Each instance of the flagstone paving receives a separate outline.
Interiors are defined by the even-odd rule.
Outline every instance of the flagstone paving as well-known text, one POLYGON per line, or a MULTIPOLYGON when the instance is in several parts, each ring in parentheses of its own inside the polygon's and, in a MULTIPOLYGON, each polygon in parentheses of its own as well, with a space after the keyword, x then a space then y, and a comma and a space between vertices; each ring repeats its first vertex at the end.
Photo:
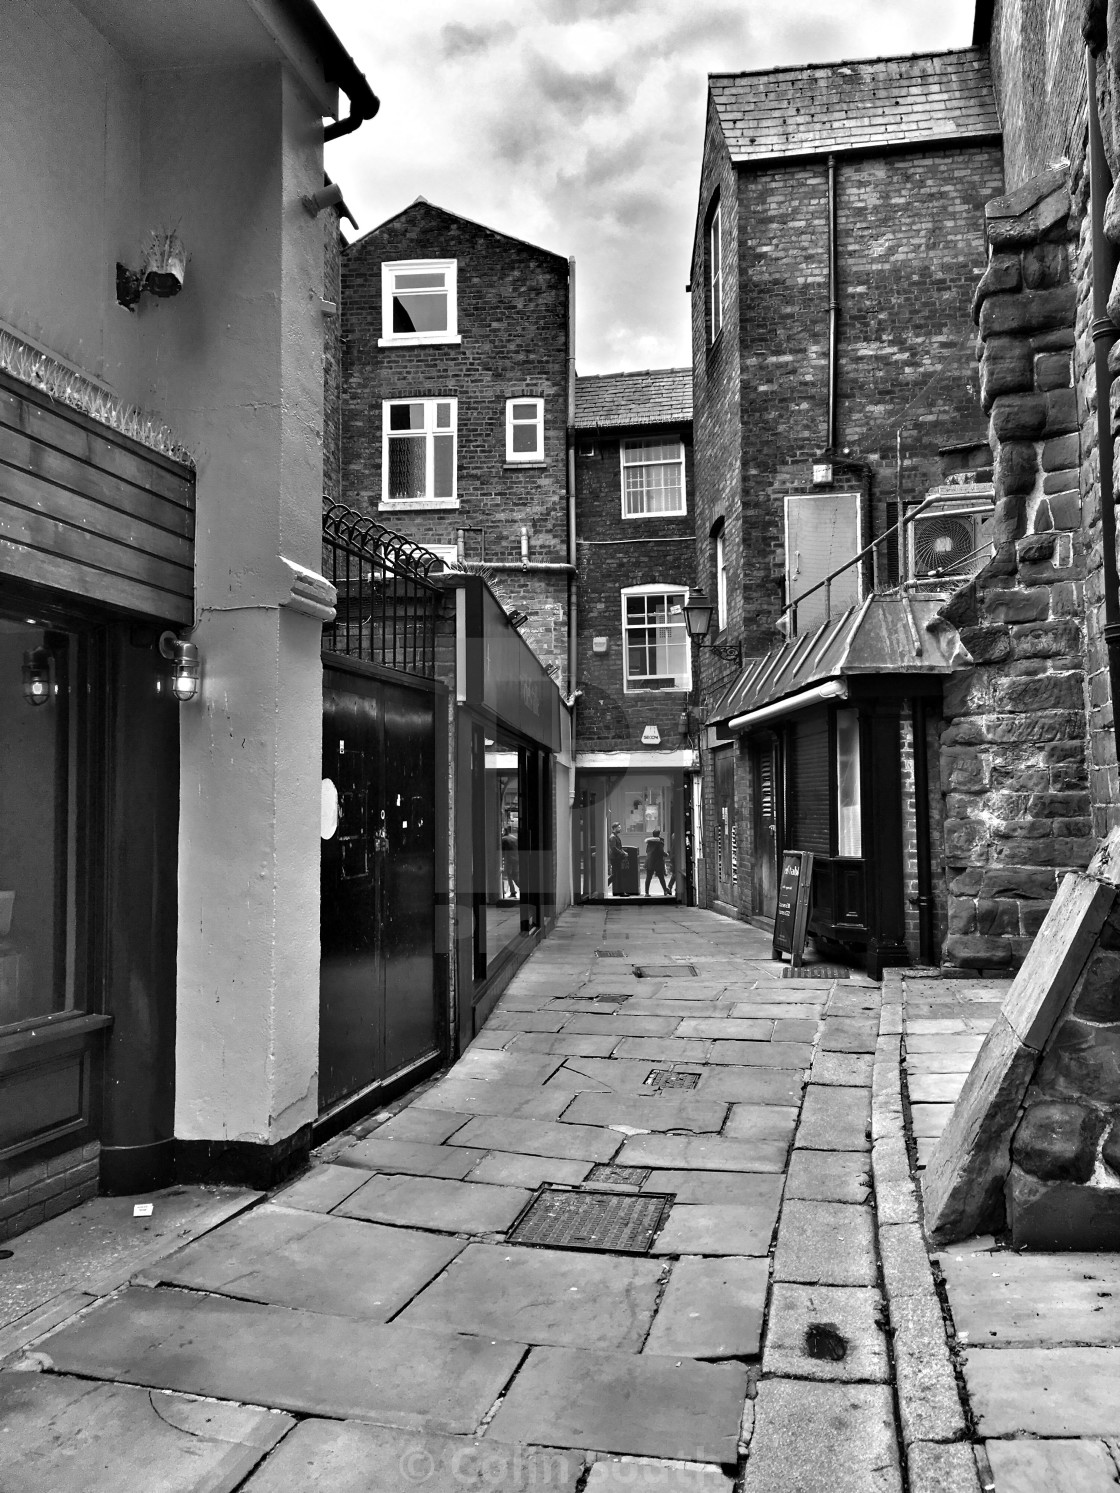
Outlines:
MULTIPOLYGON (((689 908, 620 908, 569 910, 500 997, 480 1037, 446 1074, 321 1148, 311 1171, 248 1212, 162 1260, 120 1295, 81 1298, 73 1320, 34 1341, 27 1374, 0 1373, 0 1387, 22 1399, 10 1450, 48 1487, 77 1492, 51 1419, 65 1400, 72 1421, 90 1396, 119 1394, 117 1418, 159 1403, 171 1423, 155 1437, 142 1476, 122 1457, 117 1482, 202 1493, 423 1488, 428 1493, 637 1488, 762 1493, 900 1493, 900 1464, 876 1252, 867 1132, 881 990, 869 980, 784 980, 764 931, 689 908), (613 1208, 670 1198, 656 1235, 640 1253, 506 1242, 539 1187, 607 1192, 613 1208), (198 1412, 170 1410, 188 1395, 219 1407, 188 1464, 173 1429, 194 1426, 198 1412)), ((959 1034, 937 1030, 920 1037, 937 1045, 959 1034)))

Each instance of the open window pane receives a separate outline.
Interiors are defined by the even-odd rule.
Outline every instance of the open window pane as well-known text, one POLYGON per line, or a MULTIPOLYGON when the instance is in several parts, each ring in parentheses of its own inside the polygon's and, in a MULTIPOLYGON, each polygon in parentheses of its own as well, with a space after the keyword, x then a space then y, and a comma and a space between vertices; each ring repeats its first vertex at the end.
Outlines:
POLYGON ((382 341, 456 340, 456 285, 457 265, 455 261, 417 261, 382 264, 382 341))
POLYGON ((393 331, 399 333, 416 333, 442 331, 447 331, 447 297, 444 293, 426 294, 396 293, 393 299, 393 331))

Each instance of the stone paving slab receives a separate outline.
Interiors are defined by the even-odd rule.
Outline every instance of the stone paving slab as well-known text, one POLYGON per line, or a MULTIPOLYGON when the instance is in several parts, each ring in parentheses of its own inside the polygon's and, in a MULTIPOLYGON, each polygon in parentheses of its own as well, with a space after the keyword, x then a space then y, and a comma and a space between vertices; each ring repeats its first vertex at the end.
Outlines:
POLYGON ((472 1116, 466 1112, 455 1113, 443 1105, 438 1109, 430 1109, 409 1105, 380 1125, 372 1133, 382 1140, 420 1141, 439 1146, 472 1116))
POLYGON ((672 1015, 651 1015, 631 1014, 625 1007, 620 1014, 609 1014, 603 1011, 575 1015, 565 1023, 564 1033, 622 1037, 637 1036, 667 1036, 675 1032, 679 1024, 679 1018, 672 1015))
POLYGON ((797 1019, 784 1016, 775 1021, 771 1040, 785 1042, 814 1042, 817 1033, 818 1023, 817 1019, 797 1019))
POLYGON ((250 1406, 196 1401, 172 1394, 153 1396, 142 1388, 41 1374, 5 1373, 0 1374, 0 1440, 3 1444, 0 1483, 6 1493, 51 1493, 80 1486, 81 1493, 119 1493, 126 1489, 159 1489, 161 1493, 231 1493, 294 1424, 290 1416, 250 1406))
POLYGON ((464 1251, 456 1268, 450 1269, 417 1297, 397 1319, 400 1324, 541 1344, 639 1352, 655 1311, 662 1267, 658 1261, 640 1257, 506 1245, 472 1244, 464 1251))
POLYGON ((677 1026, 677 1035, 683 1038, 708 1039, 736 1039, 769 1042, 774 1034, 775 1019, 740 1019, 724 1016, 719 1018, 682 1019, 677 1026))
POLYGON ((567 1017, 554 1011, 519 1011, 500 1002, 491 1015, 487 1023, 487 1031, 492 1028, 518 1032, 534 1031, 556 1033, 565 1023, 567 1017))
POLYGON ((967 1073, 917 1072, 908 1077, 908 1091, 912 1103, 944 1103, 953 1104, 959 1096, 967 1073))
POLYGON ((822 1024, 820 1047, 822 1051, 840 1051, 860 1053, 874 1053, 878 1034, 878 1020, 852 1017, 839 1017, 827 1016, 822 1024))
POLYGON ((567 1090, 571 1092, 592 1091, 644 1094, 651 1092, 645 1082, 653 1067, 664 1066, 645 1060, 627 1060, 572 1057, 567 1060, 549 1080, 545 1090, 567 1090))
POLYGON ((484 1440, 414 1432, 353 1422, 303 1421, 245 1486, 244 1493, 399 1493, 410 1488, 422 1493, 539 1493, 573 1493, 586 1466, 582 1453, 527 1446, 504 1445, 488 1437, 484 1440))
POLYGON ((731 1017, 738 1019, 761 1018, 792 1018, 810 1020, 815 1024, 823 1012, 825 1002, 762 1000, 751 999, 734 1003, 730 1010, 731 1017))
POLYGON ((1109 1347, 1063 1347, 1031 1349, 1009 1347, 997 1349, 969 1349, 965 1354, 965 1378, 979 1433, 985 1438, 1013 1436, 1120 1438, 1120 1349, 1109 1347))
POLYGON ((716 1041, 712 1042, 707 1061, 716 1064, 741 1065, 758 1065, 787 1069, 808 1068, 812 1057, 813 1047, 811 1043, 734 1041, 716 1041))
POLYGON ((677 1203, 672 1206, 668 1218, 653 1244, 651 1252, 658 1255, 763 1256, 768 1255, 781 1197, 781 1178, 760 1177, 759 1195, 751 1204, 693 1204, 677 1203))
MULTIPOLYGON (((973 1446, 966 1442, 959 1443, 914 1442, 907 1451, 909 1493, 982 1493, 973 1446)), ((1043 1493, 1039 1487, 1030 1493, 1043 1493)))
POLYGON ((445 1233, 476 1234, 503 1232, 508 1229, 529 1201, 533 1193, 523 1187, 490 1185, 480 1182, 394 1175, 375 1177, 336 1209, 335 1215, 417 1229, 437 1230, 445 1233))
POLYGON ((866 1152, 802 1150, 798 1144, 791 1154, 785 1189, 786 1198, 854 1204, 861 1204, 869 1201, 871 1183, 868 1156, 866 1152))
POLYGON ((643 1193, 673 1193, 678 1203, 706 1203, 754 1206, 761 1200, 770 1197, 774 1184, 773 1174, 755 1172, 685 1171, 666 1169, 653 1169, 640 1189, 643 1193))
POLYGON ((604 1354, 557 1348, 534 1348, 491 1422, 492 1435, 507 1442, 539 1442, 550 1445, 733 1465, 737 1458, 738 1431, 747 1385, 746 1368, 737 1364, 710 1364, 655 1355, 604 1354))
POLYGON ((536 1032, 528 1032, 517 1035, 508 1045, 508 1051, 512 1054, 522 1054, 539 1053, 607 1057, 624 1038, 617 1035, 610 1036, 567 1035, 561 1031, 555 1034, 536 1032))
POLYGON ((486 1147, 473 1152, 464 1145, 435 1145, 419 1142, 380 1140, 376 1134, 339 1153, 337 1160, 339 1164, 360 1167, 366 1170, 387 1173, 402 1173, 461 1179, 484 1156, 486 1147))
POLYGON ((328 1163, 314 1166, 294 1182, 271 1195, 271 1200, 278 1206, 326 1214, 360 1188, 375 1172, 364 1172, 361 1168, 328 1163))
POLYGON ((172 1290, 131 1289, 39 1344, 57 1372, 128 1382, 315 1415, 371 1420, 377 1423, 458 1433, 473 1432, 514 1371, 525 1349, 522 1343, 497 1343, 459 1335, 347 1319, 172 1290))
POLYGON ((560 1065, 563 1058, 542 1054, 486 1051, 472 1045, 456 1062, 453 1072, 454 1079, 499 1079, 503 1082, 533 1087, 544 1084, 560 1065))
POLYGON ((890 1388, 881 1384, 810 1383, 802 1380, 770 1379, 761 1382, 755 1407, 755 1427, 746 1469, 744 1493, 902 1493, 890 1388))
POLYGON ((673 1037, 633 1037, 624 1039, 617 1044, 616 1052, 619 1058, 649 1059, 652 1063, 664 1061, 702 1063, 707 1059, 710 1042, 673 1037))
MULTIPOLYGON (((404 1113, 427 1111, 438 1113, 448 1110, 462 1112, 462 1122, 475 1115, 498 1115, 542 1119, 556 1119, 568 1101, 568 1097, 545 1086, 507 1083, 499 1080, 473 1079, 459 1079, 453 1075, 418 1097, 404 1113)), ((452 1135, 461 1125, 457 1124, 447 1132, 452 1135)))
POLYGON ((794 1106, 783 1106, 768 1104, 734 1103, 731 1108, 723 1133, 727 1137, 758 1142, 778 1142, 788 1145, 798 1121, 798 1109, 794 1106))
POLYGON ((1056 1439, 1044 1441, 988 1441, 985 1448, 995 1479, 996 1493, 1044 1493, 1048 1490, 1058 1490, 1062 1493, 1116 1493, 1118 1479, 1117 1465, 1104 1442, 1097 1440, 1074 1440, 1056 1439))
POLYGON ((694 1098, 671 1092, 661 1094, 647 1089, 647 1096, 614 1093, 584 1092, 576 1095, 563 1113, 563 1123, 577 1122, 600 1126, 625 1125, 653 1132, 677 1131, 704 1132, 720 1132, 728 1113, 728 1105, 717 1101, 694 1098))
POLYGON ((984 1039, 980 1034, 959 1035, 937 1034, 911 1034, 908 1030, 906 1040, 907 1054, 949 1054, 958 1059, 966 1053, 975 1055, 980 1049, 984 1039))
POLYGON ((616 1160, 616 1164, 686 1170, 690 1169, 741 1172, 783 1172, 788 1148, 783 1142, 756 1142, 712 1136, 645 1135, 627 1139, 616 1160))
POLYGON ((958 1335, 978 1346, 1025 1346, 1067 1343, 1120 1345, 1120 1256, 1114 1253, 1017 1254, 1010 1250, 970 1250, 966 1244, 943 1250, 937 1257, 945 1278, 958 1335))
POLYGON ((710 1068, 702 1073, 695 1091, 701 1097, 756 1104, 799 1105, 804 1081, 803 1069, 769 1068, 761 1066, 724 1067, 710 1068))
POLYGON ((256 1302, 294 1306, 329 1315, 346 1315, 373 1321, 386 1321, 460 1252, 464 1243, 412 1230, 365 1225, 346 1218, 264 1205, 197 1240, 135 1277, 139 1284, 168 1283, 256 1302))
POLYGON ((869 1208, 835 1203, 788 1199, 783 1209, 775 1260, 774 1279, 808 1284, 873 1285, 877 1282, 873 1214, 869 1208))
POLYGON ((496 1152, 484 1158, 468 1175, 467 1181, 535 1189, 545 1182, 577 1184, 586 1178, 592 1167, 591 1162, 559 1158, 496 1152))
POLYGON ((623 1490, 640 1493, 644 1490, 660 1493, 732 1493, 734 1481, 715 1465, 677 1462, 648 1458, 610 1459, 596 1460, 585 1487, 587 1493, 619 1493, 623 1490))
POLYGON ((769 1266, 767 1258, 732 1257, 716 1258, 685 1257, 677 1261, 657 1311, 653 1325, 642 1351, 646 1354, 674 1355, 702 1359, 720 1359, 758 1356, 769 1280, 769 1266))
POLYGON ((810 1082, 805 1094, 798 1128, 797 1143, 799 1148, 850 1152, 870 1149, 871 1095, 869 1088, 820 1085, 810 1082))
POLYGON ((953 1107, 951 1103, 926 1104, 920 1103, 911 1105, 911 1130, 915 1137, 928 1138, 936 1138, 940 1136, 952 1113, 953 1107))
POLYGON ((966 1078, 975 1060, 976 1052, 971 1048, 962 1051, 955 1049, 936 1052, 908 1052, 906 1064, 908 1075, 911 1081, 917 1076, 938 1074, 943 1073, 956 1075, 960 1079, 966 1078))
POLYGON ((449 1141, 448 1149, 467 1148, 466 1153, 478 1160, 484 1151, 497 1150, 518 1154, 552 1156, 565 1159, 605 1162, 611 1159, 622 1138, 617 1133, 596 1127, 518 1118, 514 1121, 501 1117, 479 1116, 473 1119, 449 1141))
POLYGON ((882 1298, 877 1290, 857 1287, 811 1286, 779 1282, 773 1288, 769 1310, 764 1361, 767 1375, 805 1379, 866 1381, 890 1383, 890 1365, 885 1333, 880 1324, 885 1315, 882 1298), (822 1351, 820 1340, 822 1326, 845 1340, 834 1345, 835 1358, 822 1351))

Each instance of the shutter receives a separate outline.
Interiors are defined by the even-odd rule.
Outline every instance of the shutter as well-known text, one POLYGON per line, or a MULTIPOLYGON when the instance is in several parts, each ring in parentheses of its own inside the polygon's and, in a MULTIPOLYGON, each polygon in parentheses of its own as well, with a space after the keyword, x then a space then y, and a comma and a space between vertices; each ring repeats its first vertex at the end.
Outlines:
POLYGON ((794 724, 792 739, 792 808, 788 848, 831 855, 831 776, 830 772, 828 715, 824 711, 798 719, 794 724))

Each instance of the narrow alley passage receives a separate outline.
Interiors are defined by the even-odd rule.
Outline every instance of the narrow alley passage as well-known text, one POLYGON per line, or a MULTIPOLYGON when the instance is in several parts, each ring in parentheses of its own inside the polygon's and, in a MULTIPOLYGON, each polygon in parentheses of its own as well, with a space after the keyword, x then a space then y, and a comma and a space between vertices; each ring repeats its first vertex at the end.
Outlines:
POLYGON ((571 910, 510 986, 478 1040, 450 1072, 397 1109, 333 1141, 303 1178, 157 1263, 26 1351, 22 1366, 45 1372, 1 1375, 9 1490, 121 1487, 141 1475, 149 1486, 292 1493, 298 1489, 603 1489, 896 1490, 903 1488, 870 1182, 871 1085, 881 992, 865 977, 784 979, 764 933, 701 910, 645 907, 571 910), (174 1480, 188 1445, 196 1481, 174 1480), (108 1409, 120 1435, 104 1439, 108 1409), (67 1445, 43 1432, 64 1425, 67 1445))

